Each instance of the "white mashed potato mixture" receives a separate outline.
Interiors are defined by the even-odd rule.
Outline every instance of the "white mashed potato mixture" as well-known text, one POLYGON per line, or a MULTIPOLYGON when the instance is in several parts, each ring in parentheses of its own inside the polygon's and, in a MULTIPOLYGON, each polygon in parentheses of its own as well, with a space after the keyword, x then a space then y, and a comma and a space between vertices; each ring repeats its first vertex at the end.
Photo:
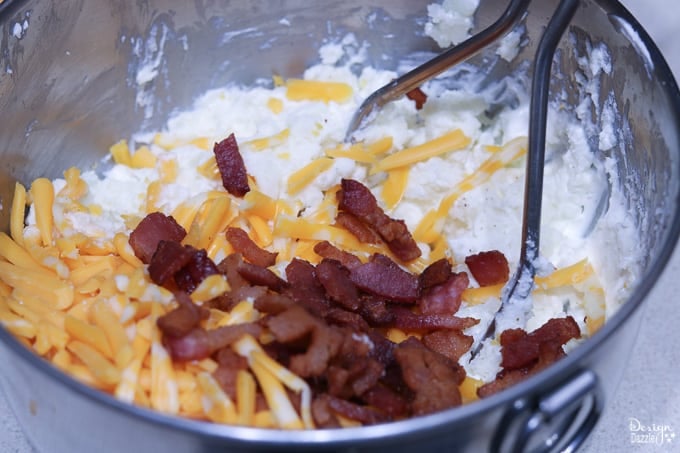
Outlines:
MULTIPOLYGON (((385 106, 377 117, 355 135, 358 145, 343 144, 348 122, 364 98, 398 74, 369 67, 356 74, 347 67, 335 65, 343 57, 340 44, 329 44, 321 50, 322 63, 308 68, 300 80, 276 79, 272 87, 227 87, 207 92, 189 109, 170 118, 165 129, 153 134, 142 134, 112 146, 113 167, 101 178, 93 172, 73 172, 53 182, 54 196, 53 213, 54 241, 62 240, 62 257, 77 259, 78 252, 67 241, 86 240, 90 248, 131 253, 119 238, 127 238, 138 221, 150 212, 159 211, 176 218, 190 233, 211 219, 211 212, 222 209, 218 223, 223 226, 234 219, 263 248, 280 253, 274 268, 283 277, 286 264, 295 256, 313 260, 309 245, 326 238, 342 249, 344 240, 331 227, 337 208, 333 194, 342 178, 358 179, 370 189, 388 216, 404 220, 423 254, 417 261, 402 266, 416 273, 435 260, 448 256, 457 272, 466 271, 465 256, 498 249, 508 258, 511 275, 519 259, 528 113, 527 94, 518 91, 519 105, 487 117, 491 94, 467 89, 447 90, 435 81, 422 87, 428 98, 421 110, 407 97, 385 106), (212 145, 234 133, 251 182, 251 192, 243 198, 227 197, 215 167, 212 145), (216 200, 229 200, 219 208, 216 200)), ((550 117, 543 201, 539 278, 528 315, 501 318, 498 331, 517 326, 531 332, 551 319, 573 315, 584 337, 591 335, 623 302, 637 271, 635 229, 616 186, 590 147, 583 127, 568 112, 553 110, 550 117)), ((477 1, 445 1, 443 5, 432 5, 426 31, 443 47, 468 36, 477 1)), ((480 323, 464 332, 479 341, 500 305, 498 289, 483 291, 470 275, 471 283, 457 316, 478 318, 480 323)), ((481 382, 492 381, 500 369, 500 344, 491 340, 472 363, 468 352, 459 360, 469 376, 481 382)), ((145 327, 129 323, 135 311, 113 294, 109 302, 112 310, 122 321, 131 340, 145 327)), ((24 242, 41 242, 40 209, 32 208, 23 235, 24 242)), ((199 241, 216 263, 230 252, 227 241, 212 238, 199 241)), ((116 275, 117 290, 130 289, 136 274, 116 275)), ((166 305, 170 299, 166 289, 146 292, 148 298, 166 305)), ((124 399, 135 399, 119 385, 115 394, 124 399)), ((365 251, 350 250, 365 258, 365 251)))

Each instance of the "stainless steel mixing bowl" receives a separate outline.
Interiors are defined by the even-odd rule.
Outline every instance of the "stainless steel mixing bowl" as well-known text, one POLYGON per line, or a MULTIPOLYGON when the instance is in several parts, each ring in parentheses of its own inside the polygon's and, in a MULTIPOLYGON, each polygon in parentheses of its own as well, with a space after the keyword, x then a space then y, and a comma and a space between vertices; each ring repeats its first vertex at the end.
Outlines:
MULTIPOLYGON (((558 53, 551 93, 571 111, 587 94, 582 82, 589 77, 576 59, 603 41, 612 53, 612 71, 595 77, 601 88, 585 118, 595 152, 617 159, 616 171, 632 212, 638 213, 639 240, 648 251, 641 274, 629 299, 600 331, 553 367, 504 392, 465 407, 395 423, 353 429, 294 432, 223 426, 176 418, 123 404, 64 375, 20 345, 10 334, 0 328, 0 380, 16 415, 34 446, 45 452, 251 451, 268 450, 408 451, 444 448, 448 451, 521 451, 531 448, 558 448, 579 445, 595 424, 602 409, 613 392, 638 329, 641 305, 669 258, 679 233, 680 95, 668 67, 647 34, 616 0, 584 0, 558 53), (618 145, 605 153, 596 147, 603 105, 613 102, 619 114, 616 119, 618 145)), ((171 110, 186 108, 204 90, 235 82, 248 84, 275 73, 294 77, 316 59, 320 42, 352 32, 367 44, 369 63, 388 68, 396 66, 401 55, 434 51, 433 42, 422 35, 427 0, 250 0, 140 0, 133 2, 110 0, 13 0, 0 5, 2 33, 0 59, 0 169, 1 225, 6 230, 14 180, 27 183, 39 176, 56 177, 69 166, 90 167, 103 157, 109 145, 135 131, 160 127, 171 110), (159 72, 149 82, 136 78, 143 65, 159 72)), ((488 81, 530 63, 538 37, 557 1, 535 1, 525 22, 528 40, 518 57, 509 64, 496 56, 493 48, 473 61, 486 69, 488 81)), ((482 0, 477 16, 477 29, 488 25, 507 6, 504 1, 482 0)))

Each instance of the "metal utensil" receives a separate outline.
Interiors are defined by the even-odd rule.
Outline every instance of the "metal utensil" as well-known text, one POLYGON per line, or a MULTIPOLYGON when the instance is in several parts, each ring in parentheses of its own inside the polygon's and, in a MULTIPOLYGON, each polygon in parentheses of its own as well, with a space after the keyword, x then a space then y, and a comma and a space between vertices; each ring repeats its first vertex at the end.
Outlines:
POLYGON ((537 48, 532 79, 527 160, 526 167, 520 260, 517 269, 502 291, 500 309, 495 315, 483 337, 478 341, 471 353, 473 358, 479 353, 485 340, 495 335, 497 318, 508 306, 521 304, 526 301, 534 286, 534 278, 536 271, 536 261, 539 255, 541 213, 548 105, 551 69, 554 55, 561 38, 579 6, 579 0, 562 0, 548 23, 537 48))
POLYGON ((350 121, 345 137, 345 142, 350 142, 355 132, 370 121, 379 108, 400 97, 457 64, 473 56, 509 32, 524 16, 531 0, 512 0, 500 18, 487 28, 423 64, 406 73, 377 90, 365 99, 350 121))
MULTIPOLYGON (((579 0, 562 0, 546 27, 536 52, 531 93, 528 150, 526 169, 520 261, 515 272, 502 291, 500 307, 482 338, 476 343, 471 352, 473 358, 478 354, 485 340, 496 334, 496 318, 510 305, 525 305, 522 309, 527 310, 526 301, 533 288, 539 248, 547 117, 551 67, 554 55, 561 38, 579 5, 579 0)), ((528 8, 530 0, 513 0, 499 19, 490 26, 424 64, 419 66, 372 93, 361 105, 353 117, 346 133, 345 141, 351 141, 353 134, 370 120, 379 108, 405 94, 446 70, 472 56, 501 37, 522 18, 528 8)))

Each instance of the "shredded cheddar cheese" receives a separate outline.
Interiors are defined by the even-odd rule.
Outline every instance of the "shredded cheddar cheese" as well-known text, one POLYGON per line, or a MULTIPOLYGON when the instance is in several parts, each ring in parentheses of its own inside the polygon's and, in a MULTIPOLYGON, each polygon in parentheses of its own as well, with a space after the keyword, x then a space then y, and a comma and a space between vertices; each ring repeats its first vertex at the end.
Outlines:
POLYGON ((36 218, 36 224, 39 230, 43 246, 52 246, 52 238, 53 216, 52 207, 54 200, 54 189, 51 181, 45 178, 38 178, 32 184, 30 190, 31 197, 35 208, 36 218))
POLYGON ((415 163, 447 152, 461 150, 467 147, 470 143, 471 139, 465 136, 461 130, 457 129, 442 136, 420 145, 405 149, 391 154, 375 164, 371 170, 372 174, 414 164, 415 163))
POLYGON ((289 194, 294 195, 300 191, 314 180, 318 174, 327 170, 333 165, 333 160, 328 158, 318 158, 289 176, 287 189, 289 194))
POLYGON ((289 100, 296 101, 308 101, 335 102, 344 102, 350 99, 353 92, 351 87, 347 84, 339 82, 332 82, 296 79, 290 79, 286 81, 286 96, 289 100))
POLYGON ((416 240, 431 243, 435 241, 441 231, 444 221, 448 215, 454 203, 465 193, 489 180, 493 174, 512 162, 526 154, 526 137, 521 137, 511 141, 504 146, 502 150, 493 154, 485 161, 472 173, 459 182, 452 192, 446 196, 441 200, 437 209, 428 211, 414 231, 413 235, 416 240))

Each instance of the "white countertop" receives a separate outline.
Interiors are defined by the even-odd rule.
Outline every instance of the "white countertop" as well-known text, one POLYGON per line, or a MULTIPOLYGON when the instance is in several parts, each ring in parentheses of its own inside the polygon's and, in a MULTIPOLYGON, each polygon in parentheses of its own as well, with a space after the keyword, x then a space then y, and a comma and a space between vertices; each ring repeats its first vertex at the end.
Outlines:
MULTIPOLYGON (((613 400, 609 402, 599 423, 581 451, 597 453, 602 452, 663 452, 680 451, 680 394, 677 390, 677 383, 680 376, 680 343, 677 338, 677 324, 680 319, 680 302, 676 298, 680 291, 680 246, 675 251, 670 263, 645 304, 642 324, 637 342, 631 353, 629 362, 613 400), (633 442, 633 428, 638 421, 641 425, 667 425, 677 437, 660 445, 633 442)), ((660 47, 676 76, 680 80, 680 45, 676 44, 680 21, 680 4, 675 0, 627 0, 623 2, 642 24, 660 47)), ((4 394, 0 391, 0 452, 29 453, 34 452, 23 435, 6 403, 4 394)))

